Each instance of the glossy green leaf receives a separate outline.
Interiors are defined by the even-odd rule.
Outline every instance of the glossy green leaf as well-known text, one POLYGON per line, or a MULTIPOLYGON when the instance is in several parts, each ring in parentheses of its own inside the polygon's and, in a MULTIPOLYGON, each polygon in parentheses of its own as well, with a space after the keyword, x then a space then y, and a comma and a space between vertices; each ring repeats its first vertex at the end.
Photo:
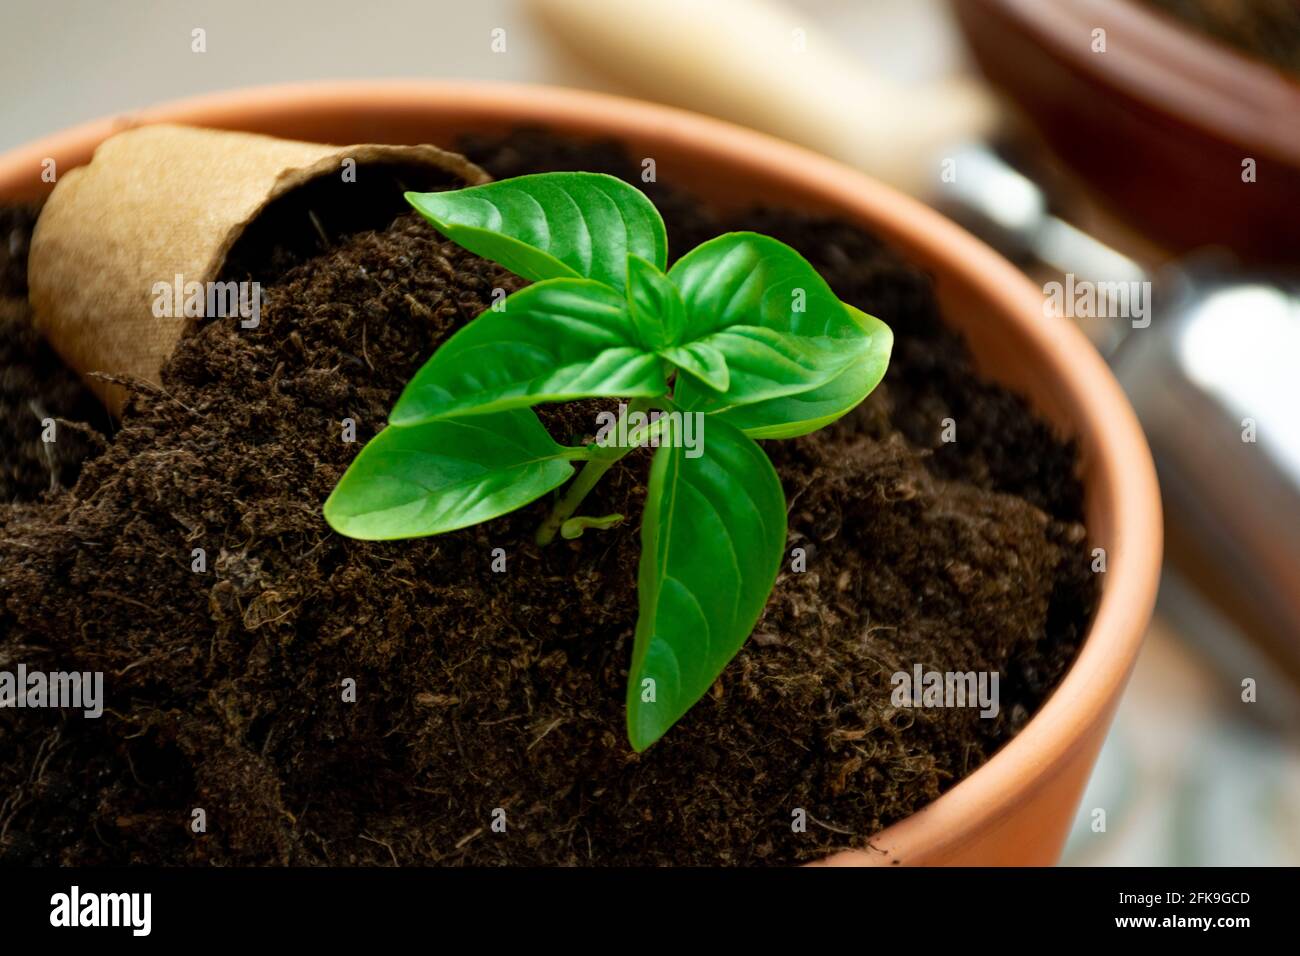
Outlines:
POLYGON ((687 312, 682 344, 706 344, 724 356, 731 377, 724 392, 687 377, 673 397, 684 408, 707 410, 750 403, 811 390, 831 381, 869 348, 869 337, 846 313, 841 303, 813 267, 794 249, 770 237, 744 232, 724 235, 695 248, 674 265, 668 274, 678 288, 687 312))
POLYGON ((675 286, 664 272, 640 257, 629 255, 627 265, 627 296, 630 310, 644 349, 655 350, 672 345, 680 338, 685 322, 684 304, 675 286))
MULTIPOLYGON (((701 457, 689 458, 683 448, 660 446, 653 461, 642 525, 642 549, 638 577, 639 612, 627 693, 628 738, 636 750, 643 750, 665 733, 706 692, 752 631, 775 582, 786 540, 786 511, 782 488, 772 464, 755 442, 722 420, 706 419, 701 457)), ((673 428, 670 424, 665 436, 671 445, 673 428)))
POLYGON ((813 339, 787 335, 760 326, 738 326, 712 334, 681 349, 707 349, 723 357, 728 373, 728 388, 684 379, 675 391, 675 399, 682 408, 709 412, 736 405, 757 402, 810 390, 832 380, 860 358, 862 345, 856 342, 852 347, 830 348, 820 343, 845 340, 813 339))
POLYGON ((628 254, 639 256, 661 269, 665 267, 667 247, 665 227, 657 209, 641 191, 611 176, 580 171, 529 175, 454 191, 405 194, 408 201, 445 236, 468 250, 493 261, 523 277, 535 281, 560 277, 586 277, 622 290, 625 284, 628 254))
POLYGON ((487 310, 446 341, 409 382, 390 415, 390 424, 405 427, 437 419, 592 397, 655 397, 667 389, 662 360, 636 345, 636 334, 623 296, 601 283, 584 279, 553 279, 534 284, 508 297, 502 311, 487 310))
POLYGON ((824 385, 809 391, 736 407, 718 413, 717 417, 728 422, 754 438, 767 439, 791 438, 810 433, 838 419, 860 403, 873 391, 885 374, 893 343, 892 331, 881 321, 846 304, 845 307, 870 337, 870 348, 835 378, 824 385))
POLYGON ((726 392, 730 386, 730 372, 726 359, 720 350, 713 345, 703 342, 695 342, 687 345, 671 347, 660 352, 661 356, 696 377, 711 389, 720 392, 726 392))
POLYGON ((582 452, 557 445, 531 410, 517 410, 463 419, 438 421, 407 428, 388 427, 379 433, 357 455, 325 503, 323 516, 334 530, 349 537, 370 540, 388 540, 438 534, 486 521, 524 506, 565 482, 575 470, 566 458, 582 452))

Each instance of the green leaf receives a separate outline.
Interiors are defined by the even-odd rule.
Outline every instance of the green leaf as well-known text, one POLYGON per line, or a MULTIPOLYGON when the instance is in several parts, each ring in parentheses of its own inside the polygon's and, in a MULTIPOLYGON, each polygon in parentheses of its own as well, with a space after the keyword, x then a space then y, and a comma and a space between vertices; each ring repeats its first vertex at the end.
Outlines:
POLYGON ((730 372, 724 354, 713 345, 703 342, 697 342, 682 346, 678 346, 662 350, 660 355, 680 368, 695 376, 711 389, 720 392, 726 392, 730 385, 730 372))
POLYGON ((649 350, 657 350, 660 355, 674 365, 696 376, 712 389, 726 391, 730 381, 726 360, 718 349, 701 341, 678 346, 686 326, 685 306, 677 289, 669 277, 646 261, 629 255, 627 295, 630 310, 638 330, 640 343, 649 350))
MULTIPOLYGON (((630 743, 639 752, 659 738, 705 693, 745 641, 761 613, 776 578, 786 541, 786 508, 780 481, 766 455, 753 441, 722 420, 706 419, 702 457, 688 458, 684 448, 661 446, 653 459, 642 526, 642 549, 638 577, 639 609, 627 695, 627 720, 630 743)), ((675 430, 671 424, 664 437, 670 443, 675 430)))
POLYGON ((683 408, 707 410, 755 402, 811 390, 831 381, 869 348, 870 340, 812 266, 792 248, 770 237, 743 232, 731 233, 702 244, 675 263, 668 275, 678 287, 687 313, 683 344, 703 343, 723 355, 731 376, 725 391, 687 378, 673 397, 683 408))
POLYGON ((844 306, 870 337, 869 350, 830 382, 813 390, 736 407, 718 412, 717 417, 740 429, 752 438, 767 439, 791 438, 810 433, 838 419, 864 400, 879 383, 885 374, 893 343, 892 331, 880 320, 846 304, 844 306))
POLYGON ((697 384, 688 379, 681 382, 675 392, 675 401, 685 409, 709 412, 730 406, 762 401, 813 389, 831 380, 859 359, 863 343, 836 349, 818 344, 832 341, 786 335, 761 326, 736 326, 680 348, 695 350, 706 349, 721 356, 728 371, 728 388, 722 389, 709 383, 697 384))
POLYGON ((560 277, 583 277, 597 280, 621 291, 625 284, 628 254, 636 255, 662 269, 666 264, 667 242, 663 220, 649 199, 634 187, 608 175, 582 172, 561 172, 529 175, 454 191, 405 194, 408 201, 443 234, 466 249, 495 262, 525 278, 536 281, 560 277))
POLYGON ((439 534, 476 524, 520 508, 564 483, 575 472, 567 457, 581 455, 581 449, 567 449, 555 443, 532 411, 518 410, 464 419, 444 420, 407 428, 386 427, 359 452, 323 506, 325 520, 338 533, 363 540, 388 540, 439 534))
POLYGON ((390 424, 405 427, 433 420, 591 397, 657 397, 667 390, 662 360, 636 345, 636 333, 623 296, 598 282, 584 279, 554 279, 536 283, 509 296, 502 311, 487 310, 446 341, 409 382, 390 415, 390 424))
POLYGON ((643 347, 651 351, 667 347, 679 340, 685 321, 684 305, 674 284, 660 269, 640 257, 629 255, 627 262, 627 295, 630 311, 640 336, 639 340, 643 347))

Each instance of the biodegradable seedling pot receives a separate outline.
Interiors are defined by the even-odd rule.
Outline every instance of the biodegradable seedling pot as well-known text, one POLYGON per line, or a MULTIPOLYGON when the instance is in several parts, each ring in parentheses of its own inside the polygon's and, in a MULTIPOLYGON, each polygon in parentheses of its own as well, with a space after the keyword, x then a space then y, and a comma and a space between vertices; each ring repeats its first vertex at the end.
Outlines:
MULTIPOLYGON (((196 282, 211 282, 245 227, 275 199, 350 162, 367 168, 404 166, 408 176, 472 184, 487 180, 486 174, 458 156, 432 147, 373 145, 331 146, 157 124, 114 137, 97 155, 99 161, 63 176, 58 198, 43 207, 39 230, 33 236, 29 273, 30 297, 40 330, 73 369, 108 369, 115 375, 153 382, 182 334, 183 324, 157 322, 150 308, 152 276, 180 276, 196 282)), ((120 413, 127 389, 92 378, 88 383, 115 414, 120 413)))
POLYGON ((1041 293, 1008 263, 937 213, 833 161, 772 138, 690 113, 614 97, 538 87, 410 81, 275 87, 199 98, 76 128, 0 157, 0 199, 15 200, 40 195, 42 162, 52 158, 60 171, 87 162, 97 143, 128 125, 165 122, 265 133, 323 143, 451 144, 458 134, 540 125, 571 135, 614 137, 636 156, 654 158, 659 173, 722 208, 757 202, 835 213, 879 234, 917 265, 931 272, 948 321, 965 336, 982 373, 1025 397, 1037 412, 1079 445, 1090 546, 1106 549, 1107 566, 1096 616, 1075 664, 1024 730, 980 768, 923 810, 875 835, 871 850, 841 853, 825 861, 833 865, 888 864, 1049 864, 1057 860, 1088 776, 1137 653, 1154 604, 1161 552, 1160 506, 1153 464, 1135 416, 1103 361, 1078 331, 1059 319, 1044 318, 1041 293))

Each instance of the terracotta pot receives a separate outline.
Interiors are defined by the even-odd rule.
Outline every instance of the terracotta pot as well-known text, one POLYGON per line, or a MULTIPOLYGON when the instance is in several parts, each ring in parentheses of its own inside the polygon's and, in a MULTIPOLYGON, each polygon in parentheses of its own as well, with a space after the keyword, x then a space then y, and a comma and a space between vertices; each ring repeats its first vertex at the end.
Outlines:
POLYGON ((981 70, 1023 113, 1060 160, 1080 176, 1100 202, 1142 234, 1179 253, 1204 245, 1229 247, 1247 261, 1294 264, 1300 236, 1300 79, 1253 58, 1138 0, 953 0, 958 19, 981 70), (1249 157, 1257 162, 1257 181, 1242 182, 1242 162, 1249 157), (1093 30, 1106 29, 1106 53, 1092 52, 1093 30))
POLYGON ((199 98, 74 128, 0 157, 0 198, 31 197, 50 187, 39 180, 43 159, 50 156, 62 170, 88 160, 97 142, 127 125, 159 121, 245 130, 330 143, 370 142, 451 145, 458 133, 508 130, 519 125, 540 125, 569 134, 617 137, 638 157, 654 157, 660 177, 724 206, 760 201, 835 212, 885 237, 915 263, 931 272, 948 321, 965 336, 983 373, 1028 398, 1037 412, 1079 443, 1087 523, 1092 544, 1106 549, 1108 565, 1096 618, 1075 664, 1024 730, 980 768, 926 808, 874 837, 872 850, 838 854, 831 864, 1052 864, 1058 858, 1082 792, 1134 661, 1153 608, 1161 556, 1161 514, 1155 474, 1146 442, 1128 402, 1100 356, 1070 323, 1044 318, 1041 293, 1015 268, 939 214, 833 161, 772 138, 694 114, 620 98, 555 88, 414 81, 276 86, 199 98))

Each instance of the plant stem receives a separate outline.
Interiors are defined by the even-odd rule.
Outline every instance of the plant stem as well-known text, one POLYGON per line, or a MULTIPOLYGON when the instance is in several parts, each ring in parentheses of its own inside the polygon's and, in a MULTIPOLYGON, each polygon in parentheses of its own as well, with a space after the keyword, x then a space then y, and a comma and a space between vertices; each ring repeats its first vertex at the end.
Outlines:
MULTIPOLYGON (((587 459, 579 473, 536 531, 535 540, 539 546, 546 546, 554 540, 564 522, 569 519, 602 476, 635 446, 610 449, 608 454, 602 454, 587 459)), ((634 399, 628 406, 627 414, 637 411, 646 411, 650 406, 650 401, 643 399, 634 399)))
POLYGON ((572 516, 585 497, 604 474, 618 459, 587 460, 579 473, 536 532, 536 542, 540 547, 549 544, 555 537, 563 523, 572 516))

